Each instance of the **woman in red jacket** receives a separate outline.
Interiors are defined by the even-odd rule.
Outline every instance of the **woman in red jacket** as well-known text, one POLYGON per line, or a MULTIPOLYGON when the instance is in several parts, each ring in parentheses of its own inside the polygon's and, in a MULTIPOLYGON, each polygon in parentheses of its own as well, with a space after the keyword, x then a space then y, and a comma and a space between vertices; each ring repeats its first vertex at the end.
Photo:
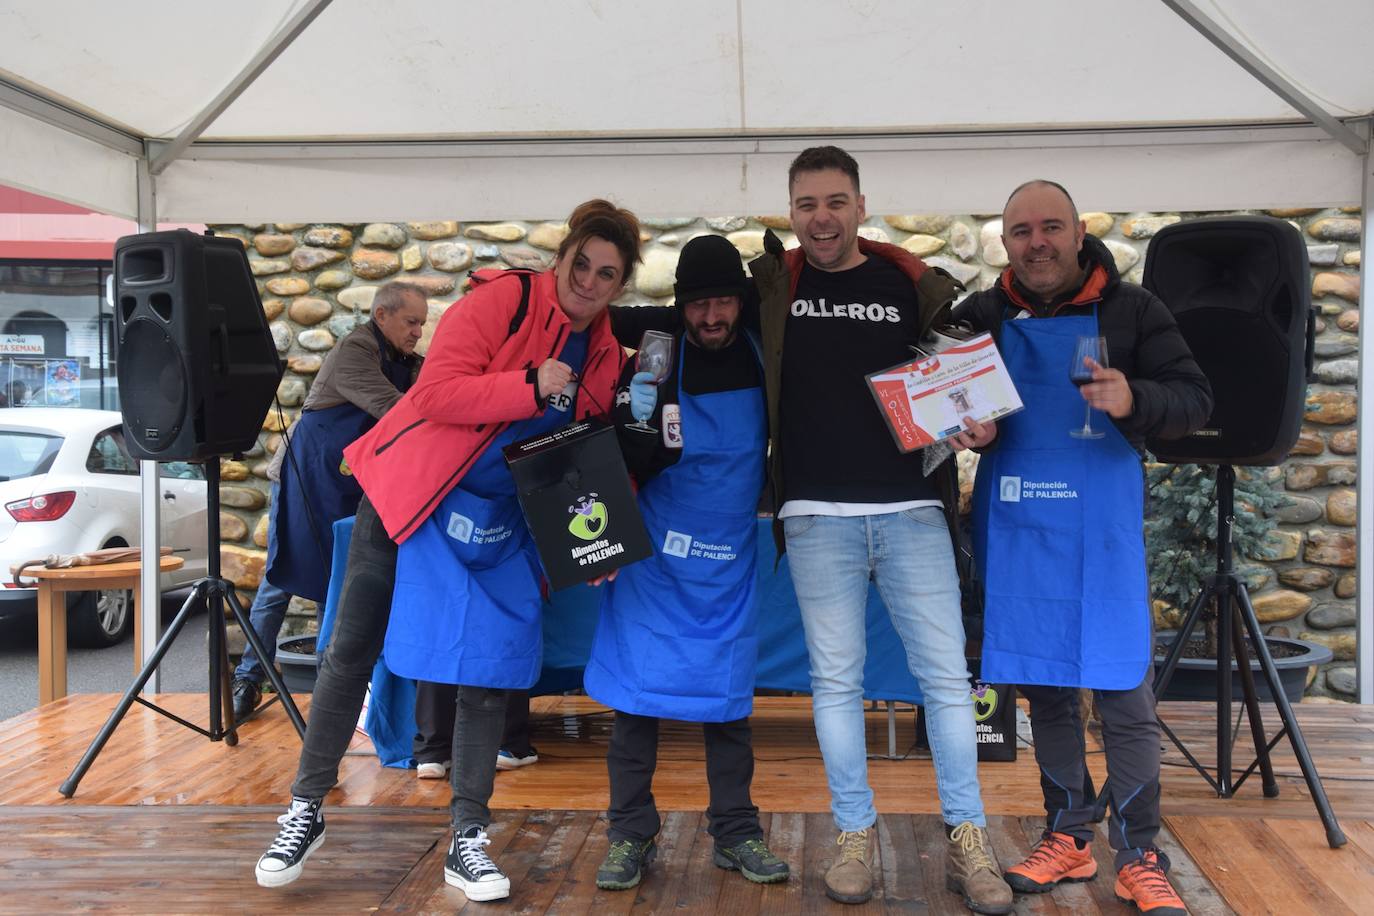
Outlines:
POLYGON ((292 882, 324 836, 323 797, 337 780, 338 764, 350 741, 373 667, 386 639, 388 663, 398 674, 463 685, 459 692, 451 815, 454 830, 445 869, 445 879, 476 901, 507 897, 510 882, 486 854, 490 799, 508 686, 530 686, 529 634, 537 633, 540 569, 516 501, 513 481, 500 453, 501 445, 609 411, 624 357, 611 332, 606 306, 621 293, 639 259, 639 223, 632 213, 595 199, 576 208, 551 272, 491 271, 472 275, 476 286, 441 318, 416 384, 371 431, 345 449, 345 460, 365 491, 355 521, 344 584, 328 649, 321 663, 291 803, 276 839, 256 865, 258 884, 277 887, 292 882))

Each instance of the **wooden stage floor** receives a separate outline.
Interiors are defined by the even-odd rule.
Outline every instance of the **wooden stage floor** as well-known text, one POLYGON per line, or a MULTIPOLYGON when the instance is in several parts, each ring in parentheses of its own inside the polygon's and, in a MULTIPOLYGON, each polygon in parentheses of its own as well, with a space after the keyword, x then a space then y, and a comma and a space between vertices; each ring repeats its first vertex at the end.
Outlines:
MULTIPOLYGON (((274 891, 257 887, 252 865, 273 837, 294 773, 299 743, 279 706, 244 725, 237 747, 215 743, 135 705, 70 801, 56 791, 118 698, 111 695, 74 695, 0 724, 0 913, 112 912, 133 913, 309 912, 742 913, 967 912, 943 887, 943 844, 931 763, 917 756, 869 762, 879 812, 879 892, 865 909, 828 902, 820 882, 835 843, 824 777, 806 698, 759 698, 753 720, 757 763, 753 794, 772 848, 793 866, 787 884, 761 887, 713 867, 703 814, 706 798, 700 729, 664 722, 655 794, 665 818, 658 859, 638 889, 619 893, 597 891, 592 877, 605 851, 607 712, 584 698, 538 697, 531 710, 539 764, 498 775, 491 849, 512 879, 513 896, 502 903, 472 904, 442 881, 448 785, 377 765, 361 735, 341 768, 340 785, 329 798, 327 838, 296 883, 274 891)), ((1274 751, 1281 796, 1265 800, 1256 776, 1232 799, 1218 799, 1171 745, 1165 745, 1163 847, 1174 861, 1174 882, 1194 913, 1370 913, 1374 904, 1374 707, 1304 704, 1297 708, 1301 725, 1349 843, 1331 851, 1286 741, 1274 751)), ((994 846, 1004 864, 1022 855, 1044 826, 1033 754, 1024 744, 1015 763, 984 763, 980 773, 994 846)), ((1093 846, 1103 867, 1098 880, 1016 900, 1019 913, 1128 913, 1113 897, 1108 844, 1102 836, 1093 846)), ((1214 757, 1214 705, 1163 704, 1160 714, 1204 761, 1214 757)), ((205 695, 164 695, 157 699, 178 715, 204 722, 205 695)), ((870 754, 887 752, 887 716, 868 715, 870 754)), ((899 752, 914 746, 914 717, 907 711, 897 717, 899 752)), ((1092 733, 1090 763, 1100 782, 1103 761, 1092 733)), ((1270 734, 1278 717, 1265 706, 1270 734)), ((1237 747, 1239 766, 1252 757, 1237 747)))

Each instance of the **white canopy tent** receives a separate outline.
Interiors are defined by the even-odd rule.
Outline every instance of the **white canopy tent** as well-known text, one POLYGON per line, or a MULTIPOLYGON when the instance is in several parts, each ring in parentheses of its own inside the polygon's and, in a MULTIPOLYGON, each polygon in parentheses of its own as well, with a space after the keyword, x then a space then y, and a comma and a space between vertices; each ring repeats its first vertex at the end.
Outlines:
MULTIPOLYGON (((1086 209, 1197 210, 1357 205, 1374 212, 1374 174, 1369 143, 1374 81, 1367 53, 1374 12, 1368 0, 1315 0, 1299 6, 1272 0, 1060 0, 1040 5, 916 0, 696 0, 690 3, 532 0, 515 8, 408 0, 283 0, 225 5, 155 0, 3 0, 0 4, 0 181, 152 225, 158 220, 212 222, 417 220, 556 216, 592 194, 610 195, 642 215, 778 213, 786 209, 785 168, 798 149, 835 141, 858 155, 873 212, 997 212, 1011 186, 1033 175, 1063 180, 1086 209)), ((1358 537, 1359 699, 1374 703, 1374 488, 1369 485, 1374 445, 1361 440, 1358 537)), ((1374 392, 1374 346, 1361 336, 1361 393, 1374 392)), ((145 493, 145 546, 156 529, 156 500, 145 493)), ((1374 271, 1362 271, 1363 302, 1374 302, 1374 271)), ((1369 428, 1374 398, 1360 402, 1360 428, 1369 428)), ((1361 260, 1367 265, 1371 241, 1366 221, 1361 260)))

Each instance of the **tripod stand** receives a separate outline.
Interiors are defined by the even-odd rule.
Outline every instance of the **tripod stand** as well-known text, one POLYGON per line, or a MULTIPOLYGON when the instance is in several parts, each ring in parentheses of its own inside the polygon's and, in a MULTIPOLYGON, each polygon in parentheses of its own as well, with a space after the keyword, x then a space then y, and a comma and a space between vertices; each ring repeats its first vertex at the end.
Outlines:
POLYGON ((1265 798, 1279 795, 1269 751, 1286 736, 1297 759, 1332 848, 1338 848, 1346 843, 1280 680, 1244 582, 1234 573, 1232 549, 1235 471, 1231 465, 1219 465, 1217 472, 1217 573, 1205 579, 1203 587, 1191 605, 1154 684, 1155 697, 1162 696, 1208 603, 1215 602, 1218 637, 1217 666, 1217 758, 1215 779, 1161 719, 1160 727, 1221 798, 1230 798, 1245 780, 1259 767, 1265 798), (1230 718, 1232 703, 1232 657, 1236 662, 1247 716, 1257 756, 1233 783, 1232 778, 1233 731, 1230 718), (1266 740, 1250 663, 1250 647, 1254 648, 1260 666, 1283 725, 1272 739, 1266 740))
MULTIPOLYGON (((135 701, 213 741, 223 740, 232 747, 238 740, 230 693, 230 669, 228 664, 225 609, 226 602, 258 658, 270 658, 237 597, 233 584, 220 576, 219 498, 220 458, 205 460, 208 563, 207 577, 199 580, 158 643, 151 658, 135 678, 72 772, 58 790, 68 799, 73 796, 80 782, 135 701), (201 609, 207 614, 209 662, 209 727, 202 728, 142 698, 140 693, 193 613, 201 609)), ((267 675, 298 734, 304 736, 305 724, 291 696, 273 664, 263 664, 267 675)))

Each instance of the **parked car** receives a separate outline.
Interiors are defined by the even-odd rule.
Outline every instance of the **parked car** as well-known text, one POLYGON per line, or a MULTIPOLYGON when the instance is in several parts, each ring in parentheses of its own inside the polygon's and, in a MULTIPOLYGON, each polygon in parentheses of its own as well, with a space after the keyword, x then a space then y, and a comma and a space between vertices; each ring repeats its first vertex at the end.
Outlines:
MULTIPOLYGON (((125 447, 121 416, 118 412, 76 408, 0 408, 0 580, 0 617, 35 612, 35 589, 14 584, 11 566, 53 554, 72 554, 100 548, 139 545, 141 483, 138 464, 125 447)), ((186 549, 178 553, 185 561, 183 568, 161 575, 163 591, 191 583, 207 574, 206 484, 202 466, 183 462, 160 463, 161 544, 186 549)), ((133 622, 133 593, 127 589, 68 594, 68 635, 73 645, 102 647, 117 644, 130 632, 133 622)))

